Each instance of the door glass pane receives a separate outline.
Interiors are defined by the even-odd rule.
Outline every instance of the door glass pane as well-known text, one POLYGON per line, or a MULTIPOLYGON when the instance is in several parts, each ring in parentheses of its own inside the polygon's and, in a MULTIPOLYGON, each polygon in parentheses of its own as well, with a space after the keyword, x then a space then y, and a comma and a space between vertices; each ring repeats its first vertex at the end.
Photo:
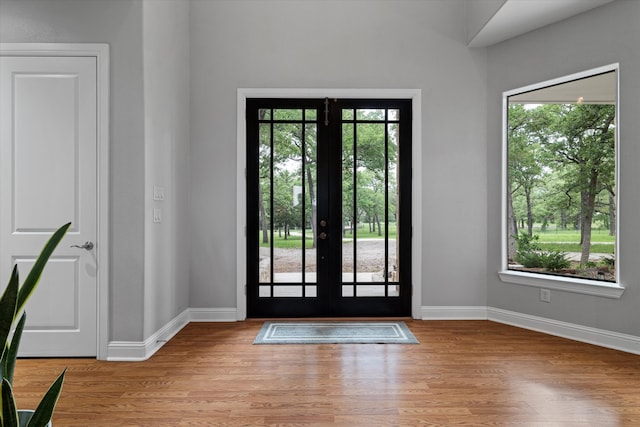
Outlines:
POLYGON ((317 179, 317 146, 317 109, 259 109, 259 229, 259 284, 285 283, 289 285, 259 286, 259 297, 314 297, 318 294, 315 286, 302 287, 302 283, 313 283, 317 282, 315 238, 317 179))
POLYGON ((290 120, 300 121, 302 120, 303 110, 301 109, 273 109, 273 120, 278 121, 292 121, 290 120))
POLYGON ((316 234, 317 228, 317 123, 307 123, 305 126, 305 141, 304 150, 305 154, 304 163, 305 174, 301 182, 304 182, 304 188, 305 200, 302 221, 305 246, 305 276, 304 281, 307 283, 314 283, 317 281, 316 268, 316 248, 317 238, 316 234))
POLYGON ((353 110, 343 110, 342 139, 342 204, 343 226, 342 264, 343 282, 356 284, 354 292, 347 286, 343 286, 342 296, 399 296, 398 286, 386 286, 385 283, 397 283, 399 267, 397 242, 398 198, 398 130, 399 110, 371 109, 356 109, 354 118, 353 110))
MULTIPOLYGON (((303 243, 300 197, 303 191, 301 170, 302 164, 301 152, 302 128, 301 123, 274 123, 273 176, 273 214, 274 282, 302 282, 303 243)), ((275 114, 284 110, 274 110, 275 114)))
POLYGON ((315 109, 305 109, 305 120, 310 121, 315 121, 317 118, 317 110, 315 109))
POLYGON ((385 120, 385 109, 357 109, 356 112, 356 120, 360 121, 385 120))
MULTIPOLYGON (((354 175, 353 171, 354 167, 354 125, 350 123, 344 123, 342 133, 342 224, 342 238, 343 242, 342 249, 342 280, 346 282, 355 282, 355 272, 353 263, 354 257, 354 241, 356 230, 354 226, 354 200, 353 196, 354 182, 354 175)), ((345 111, 349 112, 353 110, 343 110, 343 117, 345 111)))
MULTIPOLYGON (((399 123, 388 123, 387 171, 388 207, 387 205, 388 237, 387 247, 388 249, 387 274, 389 282, 399 282, 399 275, 400 261, 398 256, 399 232, 399 188, 398 184, 399 180, 399 123)), ((395 116, 399 119, 399 114, 398 110, 389 110, 395 112, 395 116)))
MULTIPOLYGON (((355 206, 357 230, 355 263, 358 282, 385 282, 385 236, 382 232, 380 224, 385 215, 385 170, 386 164, 385 157, 385 125, 381 123, 357 123, 356 128, 356 157, 357 161, 356 170, 355 189, 354 193, 356 200, 355 206)), ((370 116, 380 116, 380 110, 366 110, 371 112, 370 116)))
MULTIPOLYGON (((271 252, 270 243, 272 239, 271 226, 271 206, 270 202, 272 165, 271 164, 271 124, 262 122, 259 126, 259 174, 258 199, 259 210, 258 214, 259 234, 259 275, 259 283, 271 283, 271 252)), ((270 110, 260 109, 261 117, 265 117, 270 110)), ((261 286, 260 291, 261 296, 263 296, 263 290, 261 286)))
POLYGON ((259 120, 271 120, 271 109, 258 109, 259 120))

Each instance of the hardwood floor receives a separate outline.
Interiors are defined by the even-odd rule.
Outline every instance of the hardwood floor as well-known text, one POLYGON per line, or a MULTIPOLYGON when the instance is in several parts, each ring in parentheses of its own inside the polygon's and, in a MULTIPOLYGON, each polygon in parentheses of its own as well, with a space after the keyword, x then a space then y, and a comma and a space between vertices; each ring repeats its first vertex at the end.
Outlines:
POLYGON ((51 382, 64 367, 68 368, 66 381, 53 420, 54 427, 73 426, 361 426, 486 425, 539 426, 640 426, 640 356, 589 345, 488 321, 406 321, 420 345, 251 345, 263 322, 256 321, 229 323, 191 323, 146 362, 108 362, 85 359, 21 359, 18 363, 14 386, 20 408, 33 407, 51 382))

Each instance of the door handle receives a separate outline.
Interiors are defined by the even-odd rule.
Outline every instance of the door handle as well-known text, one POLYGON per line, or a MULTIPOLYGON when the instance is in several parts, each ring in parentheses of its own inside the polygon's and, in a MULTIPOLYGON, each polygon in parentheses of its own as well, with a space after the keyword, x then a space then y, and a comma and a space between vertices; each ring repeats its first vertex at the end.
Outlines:
POLYGON ((327 238, 327 234, 325 232, 321 232, 318 236, 319 238, 323 240, 327 238))
POLYGON ((79 248, 84 249, 89 251, 93 249, 94 247, 94 246, 93 242, 89 241, 88 241, 81 245, 72 245, 69 247, 75 248, 79 248))

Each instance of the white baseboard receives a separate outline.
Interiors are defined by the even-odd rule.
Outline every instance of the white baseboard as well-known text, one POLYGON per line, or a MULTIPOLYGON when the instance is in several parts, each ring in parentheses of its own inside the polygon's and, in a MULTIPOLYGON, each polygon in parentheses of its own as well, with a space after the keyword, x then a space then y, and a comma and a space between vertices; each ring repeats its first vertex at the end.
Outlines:
POLYGON ((421 320, 487 320, 487 306, 423 306, 421 309, 421 320))
POLYGON ((494 308, 488 307, 488 320, 511 325, 573 340, 631 353, 640 355, 640 337, 565 322, 494 308))
POLYGON ((237 310, 234 306, 230 308, 191 308, 188 310, 190 319, 193 322, 237 322, 237 310))
POLYGON ((141 342, 131 341, 113 341, 108 344, 108 352, 106 360, 113 361, 143 361, 148 359, 184 327, 191 322, 236 322, 236 308, 191 308, 184 311, 169 322, 146 340, 141 342))
POLYGON ((107 356, 106 360, 111 361, 143 361, 148 359, 159 349, 189 323, 189 311, 185 310, 144 341, 140 342, 130 341, 113 341, 108 344, 107 356))
POLYGON ((635 354, 640 354, 640 337, 554 320, 491 307, 475 306, 423 306, 421 310, 422 320, 486 320, 493 321, 578 341, 635 354))
MULTIPOLYGON (((554 320, 491 307, 479 306, 422 306, 421 311, 421 320, 487 320, 519 327, 573 340, 640 355, 640 337, 554 320)), ((146 340, 141 342, 127 341, 111 341, 108 346, 108 354, 106 360, 113 361, 143 361, 149 358, 190 322, 237 322, 237 308, 189 308, 173 319, 146 340)))

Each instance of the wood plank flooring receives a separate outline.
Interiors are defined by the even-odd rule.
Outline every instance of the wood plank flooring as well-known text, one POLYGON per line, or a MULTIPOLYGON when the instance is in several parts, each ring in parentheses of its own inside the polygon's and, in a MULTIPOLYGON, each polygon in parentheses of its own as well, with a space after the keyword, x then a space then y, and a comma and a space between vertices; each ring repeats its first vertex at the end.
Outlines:
POLYGON ((86 359, 21 359, 18 363, 14 385, 19 407, 33 407, 59 372, 67 366, 67 378, 53 420, 54 427, 75 426, 397 426, 454 425, 491 426, 640 426, 640 356, 589 345, 488 321, 416 321, 408 319, 407 324, 419 341, 420 345, 251 345, 263 322, 253 320, 235 323, 191 323, 146 362, 109 362, 86 359))

